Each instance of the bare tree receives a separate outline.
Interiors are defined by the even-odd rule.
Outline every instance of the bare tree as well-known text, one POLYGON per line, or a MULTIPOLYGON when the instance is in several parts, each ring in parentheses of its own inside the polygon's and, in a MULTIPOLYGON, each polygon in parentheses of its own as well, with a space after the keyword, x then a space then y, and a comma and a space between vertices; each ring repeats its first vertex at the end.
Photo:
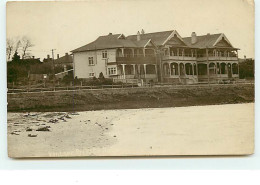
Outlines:
POLYGON ((34 46, 29 38, 25 36, 21 37, 18 36, 13 38, 8 38, 6 42, 6 50, 7 60, 9 61, 14 53, 21 53, 21 57, 23 60, 26 56, 30 55, 29 53, 29 49, 34 46))
POLYGON ((29 48, 33 47, 34 46, 31 41, 28 37, 24 36, 20 41, 20 45, 22 50, 22 59, 26 58, 25 57, 28 53, 29 48))
POLYGON ((9 61, 13 52, 14 48, 14 40, 9 38, 7 38, 6 47, 6 48, 7 61, 9 61))
POLYGON ((11 58, 11 57, 14 53, 18 53, 19 47, 20 49, 21 42, 19 37, 16 37, 12 38, 7 38, 6 43, 6 50, 7 60, 8 62, 11 58))
POLYGON ((15 43, 15 49, 14 47, 15 51, 13 51, 18 53, 18 49, 20 48, 21 42, 20 40, 16 40, 15 43))

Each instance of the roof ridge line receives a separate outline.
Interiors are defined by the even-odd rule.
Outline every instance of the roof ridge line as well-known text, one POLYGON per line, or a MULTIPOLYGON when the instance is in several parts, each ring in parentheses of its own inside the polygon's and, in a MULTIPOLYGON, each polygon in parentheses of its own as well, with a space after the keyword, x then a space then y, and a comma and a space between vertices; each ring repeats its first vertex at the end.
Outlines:
MULTIPOLYGON (((169 30, 165 31, 153 32, 141 34, 140 35, 153 34, 167 32, 173 32, 175 30, 169 30)), ((132 34, 134 35, 129 35, 126 37, 132 36, 136 36, 138 34, 132 34)))
MULTIPOLYGON (((224 33, 215 33, 213 34, 209 34, 209 36, 216 35, 220 35, 224 33)), ((208 34, 204 34, 206 35, 197 35, 197 37, 208 36, 208 34)), ((187 37, 181 37, 184 38, 191 38, 191 36, 187 37)))

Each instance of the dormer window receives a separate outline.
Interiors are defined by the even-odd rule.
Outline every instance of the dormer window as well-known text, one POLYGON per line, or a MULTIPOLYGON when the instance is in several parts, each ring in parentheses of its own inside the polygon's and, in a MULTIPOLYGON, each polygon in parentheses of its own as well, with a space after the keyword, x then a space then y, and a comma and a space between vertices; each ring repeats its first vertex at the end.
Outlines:
POLYGON ((102 51, 102 57, 103 59, 107 59, 107 51, 105 50, 106 51, 102 51))

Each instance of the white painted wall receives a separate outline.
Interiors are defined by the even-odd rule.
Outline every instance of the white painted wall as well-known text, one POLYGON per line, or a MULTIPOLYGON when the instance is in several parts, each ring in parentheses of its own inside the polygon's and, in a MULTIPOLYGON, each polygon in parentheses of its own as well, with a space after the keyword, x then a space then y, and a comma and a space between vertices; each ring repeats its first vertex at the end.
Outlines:
MULTIPOLYGON (((104 74, 105 78, 108 78, 108 74, 106 64, 106 60, 102 58, 102 51, 105 51, 103 50, 99 50, 97 51, 90 51, 74 53, 74 73, 75 77, 80 78, 89 78, 89 73, 94 72, 96 77, 99 77, 100 72, 102 72, 104 74), (94 65, 92 66, 89 65, 89 57, 93 57, 94 61, 94 65)), ((116 62, 116 49, 107 49, 107 55, 108 57, 107 62, 116 62)))

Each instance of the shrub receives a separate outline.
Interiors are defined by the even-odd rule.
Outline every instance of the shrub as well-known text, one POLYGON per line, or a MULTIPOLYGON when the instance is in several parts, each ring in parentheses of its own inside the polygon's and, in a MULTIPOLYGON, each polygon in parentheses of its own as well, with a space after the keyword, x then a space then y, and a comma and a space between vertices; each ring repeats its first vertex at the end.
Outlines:
POLYGON ((105 78, 102 72, 99 74, 99 80, 104 80, 105 78))
POLYGON ((74 80, 73 77, 73 75, 65 75, 62 80, 62 82, 66 84, 66 85, 70 84, 70 82, 74 80))

